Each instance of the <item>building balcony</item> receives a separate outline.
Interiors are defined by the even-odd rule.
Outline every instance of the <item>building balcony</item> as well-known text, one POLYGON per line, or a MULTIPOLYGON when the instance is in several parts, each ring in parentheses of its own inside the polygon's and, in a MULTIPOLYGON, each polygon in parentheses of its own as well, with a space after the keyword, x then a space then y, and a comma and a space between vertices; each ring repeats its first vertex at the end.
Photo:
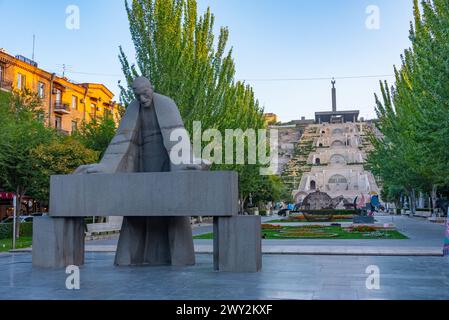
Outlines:
POLYGON ((8 91, 12 91, 13 87, 13 81, 7 80, 8 79, 4 79, 0 80, 0 89, 6 90, 8 91))
POLYGON ((56 102, 54 106, 54 112, 60 114, 69 114, 71 113, 70 106, 71 105, 59 102, 56 102))

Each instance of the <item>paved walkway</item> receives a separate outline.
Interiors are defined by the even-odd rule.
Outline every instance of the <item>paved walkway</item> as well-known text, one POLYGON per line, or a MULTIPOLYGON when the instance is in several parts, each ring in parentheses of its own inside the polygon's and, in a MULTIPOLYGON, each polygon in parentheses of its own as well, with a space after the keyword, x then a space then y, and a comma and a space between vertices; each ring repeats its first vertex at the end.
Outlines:
POLYGON ((113 266, 114 255, 110 253, 87 253, 86 258, 86 265, 81 268, 81 291, 68 291, 65 287, 66 275, 64 270, 45 270, 31 267, 31 254, 0 254, 0 295, 4 300, 15 299, 71 299, 76 300, 109 299, 135 300, 140 299, 169 300, 194 300, 297 299, 425 299, 449 299, 449 259, 440 257, 366 257, 265 255, 263 259, 263 271, 259 273, 218 273, 213 271, 212 255, 197 255, 197 266, 184 268, 164 267, 146 267, 118 268, 113 266), (372 265, 378 266, 380 271, 380 290, 370 290, 366 289, 367 267, 372 265))
MULTIPOLYGON (((391 223, 397 226, 397 230, 405 235, 410 239, 404 240, 374 239, 368 240, 309 239, 293 240, 263 240, 263 252, 266 254, 289 254, 308 255, 312 254, 323 255, 357 255, 390 256, 441 256, 443 248, 444 229, 444 225, 434 224, 422 218, 414 218, 399 216, 380 216, 375 219, 381 224, 391 223)), ((87 243, 86 250, 93 252, 114 252, 116 249, 117 239, 105 240, 91 241, 87 243)), ((212 253, 213 249, 212 240, 195 240, 195 248, 197 253, 212 253)), ((212 232, 212 225, 203 225, 192 229, 195 235, 212 232)), ((277 217, 263 218, 264 222, 277 219, 277 217)))

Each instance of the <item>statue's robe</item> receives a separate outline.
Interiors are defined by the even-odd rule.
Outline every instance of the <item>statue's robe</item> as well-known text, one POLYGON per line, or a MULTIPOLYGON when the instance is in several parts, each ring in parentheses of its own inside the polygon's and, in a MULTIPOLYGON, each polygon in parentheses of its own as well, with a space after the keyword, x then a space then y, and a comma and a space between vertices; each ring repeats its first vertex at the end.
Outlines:
MULTIPOLYGON (((178 109, 173 99, 155 93, 151 108, 143 108, 137 100, 129 105, 116 134, 100 163, 108 168, 108 172, 116 173, 127 172, 174 172, 183 170, 184 166, 171 163, 169 155, 173 147, 178 141, 170 142, 170 134, 177 129, 184 129, 184 125, 178 109)), ((116 265, 195 265, 195 260, 192 233, 189 217, 125 217, 120 235, 115 262, 116 265)))

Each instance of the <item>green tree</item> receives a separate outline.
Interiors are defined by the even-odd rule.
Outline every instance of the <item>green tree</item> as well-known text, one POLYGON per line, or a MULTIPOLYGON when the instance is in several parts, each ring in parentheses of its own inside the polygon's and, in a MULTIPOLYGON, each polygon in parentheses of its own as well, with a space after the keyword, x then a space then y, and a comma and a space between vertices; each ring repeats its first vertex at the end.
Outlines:
POLYGON ((25 194, 41 201, 48 201, 49 175, 56 174, 69 174, 80 165, 95 162, 98 158, 98 152, 88 149, 71 137, 60 136, 54 129, 45 126, 43 114, 40 107, 41 102, 36 94, 27 90, 14 92, 9 98, 9 103, 0 103, 0 185, 7 190, 15 192, 17 196, 17 211, 20 215, 20 205, 25 194))
POLYGON ((378 127, 383 135, 381 139, 371 136, 375 149, 369 156, 369 162, 373 171, 382 181, 391 194, 397 195, 400 188, 410 196, 413 212, 415 194, 417 190, 431 193, 435 204, 437 188, 446 188, 449 184, 449 119, 449 85, 446 80, 449 76, 449 48, 447 44, 447 36, 449 29, 449 3, 445 0, 426 0, 421 2, 422 14, 418 0, 414 0, 414 21, 410 32, 411 48, 407 49, 402 57, 402 65, 398 71, 395 67, 396 79, 395 86, 389 91, 387 83, 381 83, 382 101, 376 96, 377 112, 379 119, 378 127))
MULTIPOLYGON (((226 50, 229 33, 227 28, 222 27, 216 40, 213 30, 215 18, 209 9, 201 16, 197 14, 197 0, 133 0, 125 3, 130 26, 130 30, 136 53, 136 64, 131 64, 121 47, 119 56, 127 83, 121 86, 121 101, 123 105, 129 104, 134 98, 132 87, 133 79, 140 75, 146 76, 152 83, 156 91, 174 99, 178 106, 187 130, 193 134, 193 121, 200 121, 203 129, 218 129, 224 134, 226 129, 259 129, 264 128, 263 110, 255 96, 252 88, 243 82, 235 81, 235 65, 232 55, 232 49, 226 50)), ((259 177, 258 165, 231 166, 217 165, 213 169, 229 169, 239 171, 241 200, 245 202, 251 192, 257 191, 261 182, 270 182, 268 178, 259 177)))
POLYGON ((100 119, 95 119, 88 123, 87 122, 83 122, 80 128, 73 136, 87 148, 98 152, 98 158, 93 162, 97 162, 100 160, 114 136, 117 128, 116 123, 111 116, 106 115, 100 119))
MULTIPOLYGON (((34 158, 30 157, 30 151, 37 146, 42 144, 46 144, 50 142, 54 134, 53 130, 48 129, 42 121, 42 113, 39 109, 41 102, 37 95, 27 90, 19 92, 14 92, 11 96, 8 103, 0 104, 0 185, 6 189, 15 192, 17 197, 16 210, 20 215, 21 204, 23 197, 27 192, 30 184, 35 174, 33 167, 34 158)), ((17 229, 19 235, 19 229, 20 225, 18 222, 17 229)))
POLYGON ((61 175, 72 174, 79 166, 96 162, 98 159, 99 152, 87 148, 73 137, 60 136, 55 138, 49 144, 41 144, 30 150, 30 156, 33 160, 33 166, 34 174, 33 179, 29 181, 29 190, 28 195, 42 202, 48 203, 49 195, 50 176, 55 175, 61 175))

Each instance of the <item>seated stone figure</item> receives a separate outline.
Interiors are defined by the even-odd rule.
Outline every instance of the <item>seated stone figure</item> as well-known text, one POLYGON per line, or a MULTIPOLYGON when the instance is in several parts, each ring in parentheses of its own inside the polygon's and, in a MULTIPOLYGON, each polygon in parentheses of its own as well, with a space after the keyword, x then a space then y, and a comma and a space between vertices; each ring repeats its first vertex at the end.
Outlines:
MULTIPOLYGON (((133 89, 136 99, 129 105, 116 134, 99 164, 82 166, 76 170, 74 174, 108 174, 136 172, 173 172, 187 170, 207 170, 207 163, 196 164, 192 152, 188 157, 192 160, 190 164, 174 164, 170 159, 170 153, 173 147, 179 142, 170 140, 170 136, 173 130, 183 129, 184 125, 178 109, 174 101, 168 97, 155 93, 149 80, 143 77, 138 77, 133 84, 133 89)), ((115 265, 169 265, 182 266, 195 264, 194 250, 190 218, 186 217, 125 217, 123 222, 115 261, 115 265)))

